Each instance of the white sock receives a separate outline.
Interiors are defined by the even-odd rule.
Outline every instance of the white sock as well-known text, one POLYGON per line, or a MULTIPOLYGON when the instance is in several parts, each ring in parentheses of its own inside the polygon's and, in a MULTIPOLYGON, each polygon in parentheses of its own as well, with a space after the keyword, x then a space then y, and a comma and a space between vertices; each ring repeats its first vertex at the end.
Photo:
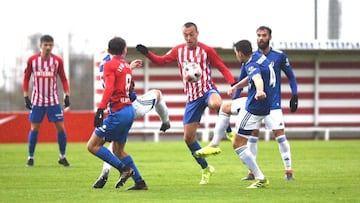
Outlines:
POLYGON ((248 140, 247 145, 248 146, 250 151, 254 157, 255 160, 257 156, 257 149, 258 149, 257 147, 258 137, 253 136, 249 136, 248 140))
POLYGON ((291 156, 290 145, 285 135, 281 135, 281 136, 276 137, 277 143, 278 141, 279 151, 280 152, 285 168, 285 170, 290 170, 292 169, 291 160, 291 156))
POLYGON ((214 135, 209 145, 212 146, 217 146, 221 143, 220 142, 225 134, 226 128, 227 128, 229 124, 230 117, 229 115, 225 113, 220 111, 218 115, 218 117, 215 126, 214 131, 214 135))
POLYGON ((238 155, 242 161, 247 167, 254 175, 255 179, 259 179, 262 180, 266 177, 264 175, 257 164, 256 161, 250 151, 246 145, 244 146, 242 146, 236 149, 235 150, 236 154, 238 154, 238 155))
POLYGON ((163 98, 161 93, 160 92, 159 100, 155 106, 155 109, 159 116, 162 122, 166 122, 169 121, 169 117, 168 108, 163 98))

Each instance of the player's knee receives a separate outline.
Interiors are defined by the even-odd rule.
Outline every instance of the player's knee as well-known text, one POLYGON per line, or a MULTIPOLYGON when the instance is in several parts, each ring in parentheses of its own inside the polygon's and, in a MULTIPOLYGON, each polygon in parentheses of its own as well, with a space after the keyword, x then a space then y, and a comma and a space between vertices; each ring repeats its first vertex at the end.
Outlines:
POLYGON ((213 110, 218 111, 220 110, 222 101, 221 102, 221 98, 220 100, 215 100, 209 101, 208 107, 213 110))
POLYGON ((259 137, 259 130, 253 130, 251 134, 251 136, 259 137))
POLYGON ((151 89, 153 90, 149 90, 156 96, 158 102, 162 97, 162 92, 160 90, 156 89, 151 89))
POLYGON ((89 142, 87 144, 87 149, 90 153, 95 154, 96 154, 94 146, 89 142))
POLYGON ((231 103, 229 102, 223 102, 220 108, 220 111, 226 113, 227 114, 231 114, 231 103))
POLYGON ((273 133, 275 137, 277 137, 285 134, 284 129, 276 129, 272 131, 274 132, 273 133))

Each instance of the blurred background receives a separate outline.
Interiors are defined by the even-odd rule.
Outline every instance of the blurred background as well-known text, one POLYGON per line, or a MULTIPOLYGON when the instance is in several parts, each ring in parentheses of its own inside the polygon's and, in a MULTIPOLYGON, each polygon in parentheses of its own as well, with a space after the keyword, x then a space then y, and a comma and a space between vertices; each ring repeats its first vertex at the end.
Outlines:
MULTIPOLYGON (((273 30, 272 47, 286 51, 292 64, 299 83, 299 109, 294 115, 288 111, 288 103, 291 93, 286 78, 283 78, 283 110, 289 133, 294 132, 297 136, 302 132, 310 133, 310 137, 328 137, 330 132, 340 132, 351 138, 360 136, 360 42, 358 38, 359 0, 226 0, 222 1, 214 0, 203 1, 191 0, 133 0, 129 1, 109 0, 92 0, 85 2, 79 1, 14 0, 7 2, 0 2, 0 23, 1 27, 0 46, 0 142, 17 140, 6 136, 11 133, 21 138, 17 139, 25 142, 29 124, 21 125, 27 122, 28 112, 25 108, 22 90, 23 73, 28 57, 39 51, 39 37, 44 34, 51 34, 55 40, 54 53, 62 56, 71 88, 71 113, 67 114, 70 121, 65 123, 70 132, 69 141, 84 141, 93 129, 92 122, 94 109, 101 95, 99 93, 98 66, 110 39, 116 35, 126 39, 129 50, 127 60, 141 58, 145 60, 145 67, 134 71, 137 92, 141 94, 153 87, 162 90, 169 107, 174 133, 182 135, 182 115, 185 101, 182 82, 175 63, 162 67, 152 64, 135 50, 136 44, 144 44, 157 54, 164 54, 174 46, 184 42, 182 35, 182 25, 186 22, 191 21, 197 24, 199 31, 199 41, 214 47, 237 78, 239 71, 239 65, 232 51, 233 42, 243 39, 249 39, 256 47, 256 29, 262 25, 269 26, 273 30)), ((155 112, 151 112, 143 118, 136 121, 131 132, 149 133, 157 137, 160 122, 155 112)), ((216 119, 216 112, 207 111, 201 124, 203 140, 207 140, 216 119)), ((230 99, 225 93, 228 86, 219 72, 214 70, 213 75, 224 100, 230 99)))
POLYGON ((226 49, 231 47, 233 43, 241 39, 256 40, 255 29, 261 25, 267 25, 273 29, 273 43, 288 42, 325 42, 329 40, 336 40, 344 42, 359 42, 357 34, 359 29, 356 22, 360 15, 357 10, 360 4, 358 0, 276 0, 272 1, 262 0, 247 1, 249 0, 227 0, 223 1, 213 0, 206 1, 180 0, 169 1, 163 0, 138 0, 126 1, 106 0, 100 1, 92 0, 85 3, 77 1, 54 1, 37 0, 27 1, 15 0, 0 3, 0 23, 2 27, 0 42, 0 111, 24 110, 21 84, 26 61, 28 57, 39 50, 39 37, 43 34, 49 34, 54 37, 56 46, 53 52, 63 56, 71 84, 72 108, 80 110, 93 109, 93 91, 89 91, 89 87, 93 87, 93 65, 95 55, 106 49, 108 40, 114 36, 122 36, 127 42, 129 47, 135 47, 139 42, 150 47, 170 47, 183 42, 181 31, 182 24, 190 20, 197 24, 200 32, 199 40, 212 46, 226 49))

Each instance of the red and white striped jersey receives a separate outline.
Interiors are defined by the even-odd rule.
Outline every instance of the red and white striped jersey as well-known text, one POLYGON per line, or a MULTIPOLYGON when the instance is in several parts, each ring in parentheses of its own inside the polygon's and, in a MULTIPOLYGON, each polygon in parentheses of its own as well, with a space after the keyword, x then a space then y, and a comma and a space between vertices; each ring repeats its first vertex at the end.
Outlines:
POLYGON ((177 61, 181 77, 183 78, 184 68, 186 64, 191 62, 199 64, 201 68, 202 72, 202 78, 197 82, 192 83, 187 81, 183 80, 184 86, 184 91, 187 96, 187 101, 193 101, 204 95, 207 91, 213 88, 217 88, 211 77, 211 72, 213 67, 215 67, 221 72, 225 79, 229 84, 233 84, 235 80, 227 66, 223 62, 216 52, 215 49, 204 44, 200 43, 194 48, 189 48, 185 43, 174 47, 166 54, 162 56, 155 55, 153 52, 149 51, 147 55, 148 58, 155 63, 161 65, 169 63, 175 61, 177 61))
POLYGON ((57 76, 59 76, 63 86, 64 93, 69 93, 70 87, 64 70, 63 61, 58 55, 51 54, 49 59, 45 59, 41 57, 41 53, 37 53, 28 59, 26 68, 24 72, 23 85, 23 91, 28 93, 29 87, 29 82, 32 74, 33 89, 31 98, 33 105, 38 106, 51 106, 59 104, 59 100, 57 82, 57 76))

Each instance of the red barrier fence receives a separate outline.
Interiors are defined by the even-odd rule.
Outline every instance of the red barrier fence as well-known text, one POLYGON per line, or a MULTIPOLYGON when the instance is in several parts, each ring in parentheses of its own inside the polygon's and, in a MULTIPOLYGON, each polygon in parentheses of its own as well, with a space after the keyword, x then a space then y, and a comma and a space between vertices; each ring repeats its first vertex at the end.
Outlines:
MULTIPOLYGON (((30 123, 28 120, 28 112, 0 112, 0 143, 26 143, 28 138, 28 134, 30 129, 30 123)), ((64 114, 65 120, 64 122, 67 135, 67 142, 83 142, 87 141, 94 129, 93 124, 94 112, 90 111, 82 112, 71 111, 64 114)), ((38 141, 41 142, 56 142, 57 137, 55 127, 53 123, 48 122, 47 117, 45 117, 41 125, 40 130, 38 141)))

